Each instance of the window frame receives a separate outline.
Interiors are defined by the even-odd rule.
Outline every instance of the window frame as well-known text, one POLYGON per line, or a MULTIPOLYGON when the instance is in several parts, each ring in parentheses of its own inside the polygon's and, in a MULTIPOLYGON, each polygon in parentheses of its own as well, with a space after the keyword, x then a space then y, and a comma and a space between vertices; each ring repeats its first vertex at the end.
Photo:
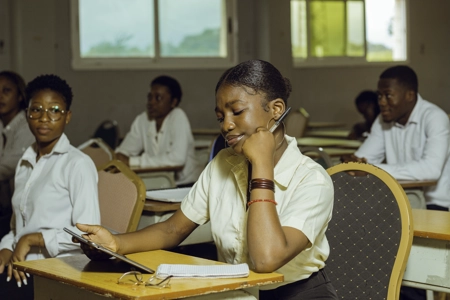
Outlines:
POLYGON ((72 50, 71 63, 73 70, 89 70, 116 69, 123 70, 146 69, 215 69, 229 68, 233 66, 237 63, 238 46, 237 5, 236 0, 222 0, 222 6, 225 11, 225 21, 226 25, 222 26, 221 30, 226 30, 227 48, 227 56, 223 57, 161 57, 160 54, 158 1, 164 0, 153 0, 154 6, 154 29, 155 57, 135 58, 136 57, 121 58, 83 58, 80 54, 79 8, 79 0, 71 0, 70 12, 71 22, 71 48, 72 50))
MULTIPOLYGON (((368 43, 367 43, 366 20, 366 15, 364 12, 364 42, 365 52, 364 56, 360 57, 341 56, 337 57, 311 57, 311 41, 310 43, 311 36, 311 31, 309 17, 308 13, 311 0, 306 0, 307 20, 306 19, 307 44, 307 58, 294 57, 291 53, 293 65, 296 68, 337 67, 362 66, 363 67, 387 67, 402 64, 408 64, 410 61, 410 41, 409 34, 410 30, 409 19, 409 5, 408 0, 404 0, 405 26, 405 54, 406 58, 405 60, 385 61, 367 61, 367 49, 368 43)), ((365 13, 366 0, 362 0, 365 13)), ((349 0, 341 0, 346 2, 349 0)), ((297 0, 290 0, 290 2, 297 0)), ((290 11, 291 13, 291 6, 290 11)))

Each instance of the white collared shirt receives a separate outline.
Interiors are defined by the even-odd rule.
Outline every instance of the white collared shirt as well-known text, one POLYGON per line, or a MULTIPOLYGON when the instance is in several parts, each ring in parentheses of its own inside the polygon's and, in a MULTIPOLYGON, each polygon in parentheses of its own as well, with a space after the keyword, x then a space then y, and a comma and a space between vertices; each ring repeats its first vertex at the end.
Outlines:
POLYGON ((443 110, 434 104, 426 101, 419 94, 416 104, 407 122, 404 126, 395 122, 385 123, 380 115, 372 126, 370 134, 355 154, 356 156, 366 158, 368 162, 382 168, 398 180, 438 180, 438 185, 425 189, 425 196, 428 204, 434 204, 446 207, 450 207, 450 172, 449 153, 450 131, 449 118, 443 110), (382 162, 386 159, 386 163, 382 162))
POLYGON ((17 163, 25 151, 34 141, 34 137, 29 128, 24 111, 20 111, 7 126, 3 126, 3 122, 0 122, 0 181, 4 180, 8 180, 14 177, 14 174, 17 163), (6 138, 6 144, 4 144, 2 133, 6 138))
MULTIPOLYGON (((325 234, 332 212, 334 191, 331 179, 324 169, 309 158, 301 154, 298 149, 296 139, 286 136, 289 145, 275 167, 275 199, 278 204, 276 207, 281 225, 295 228, 303 232, 311 242, 312 246, 306 249, 277 271, 285 276, 283 283, 267 286, 260 289, 271 289, 292 282, 307 278, 313 273, 324 267, 325 261, 328 257, 330 249, 325 234)), ((220 260, 233 264, 245 262, 251 264, 248 256, 247 237, 247 204, 248 167, 246 159, 241 155, 237 155, 232 150, 224 149, 210 162, 190 192, 181 204, 181 210, 189 219, 198 224, 203 224, 210 221, 213 238, 217 247, 220 260)))
POLYGON ((156 127, 156 121, 148 119, 146 112, 140 113, 133 122, 130 131, 126 136, 120 146, 116 148, 115 152, 124 154, 129 156, 129 160, 130 166, 147 167, 184 166, 182 170, 176 173, 176 184, 185 184, 195 182, 202 170, 201 166, 195 155, 195 150, 194 141, 189 121, 186 115, 182 109, 175 107, 165 118, 158 133, 156 127))
POLYGON ((43 156, 36 162, 37 153, 34 144, 27 149, 17 167, 15 179, 15 192, 12 199, 13 209, 13 219, 11 231, 0 241, 0 249, 8 249, 12 251, 21 237, 27 234, 41 232, 46 246, 41 255, 38 247, 32 247, 26 258, 28 260, 50 257, 64 256, 81 253, 79 244, 73 243, 70 235, 63 231, 64 226, 76 232, 81 233, 75 226, 76 223, 95 224, 100 224, 100 215, 98 199, 98 178, 95 166, 89 157, 71 145, 64 133, 49 154, 43 156))

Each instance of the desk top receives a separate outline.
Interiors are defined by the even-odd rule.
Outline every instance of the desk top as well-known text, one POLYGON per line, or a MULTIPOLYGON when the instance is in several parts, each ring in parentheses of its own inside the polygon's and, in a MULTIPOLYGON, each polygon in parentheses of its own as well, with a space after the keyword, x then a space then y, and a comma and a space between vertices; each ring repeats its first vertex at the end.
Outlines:
POLYGON ((435 186, 437 183, 437 181, 429 180, 422 180, 418 181, 412 180, 398 180, 398 182, 404 189, 413 188, 421 188, 431 186, 435 186))
POLYGON ((323 138, 307 137, 303 137, 301 138, 297 138, 298 147, 299 146, 303 146, 326 147, 332 147, 349 148, 356 149, 360 147, 362 143, 361 141, 355 140, 336 139, 330 138, 323 138))
POLYGON ((184 166, 167 166, 165 167, 153 167, 145 168, 135 167, 131 167, 131 170, 138 174, 143 173, 165 172, 175 172, 180 171, 182 170, 184 166))
MULTIPOLYGON (((15 264, 17 269, 39 276, 64 283, 109 297, 125 299, 172 299, 199 295, 230 290, 235 290, 260 285, 264 285, 283 281, 283 275, 276 273, 256 273, 251 271, 249 277, 245 278, 208 279, 172 278, 170 288, 159 289, 150 287, 122 285, 117 284, 117 280, 124 272, 129 271, 128 267, 120 262, 110 261, 92 261, 84 255, 79 255, 59 258, 53 258, 42 260, 26 261, 15 264)), ((217 265, 223 263, 161 250, 126 255, 127 257, 156 270, 159 264, 166 263, 208 265, 217 265)), ((147 279, 150 275, 146 274, 143 279, 147 279)))
POLYGON ((221 134, 220 130, 217 126, 217 128, 196 128, 192 129, 192 134, 195 135, 217 135, 221 134))
POLYGON ((166 212, 175 211, 179 209, 181 205, 181 203, 177 202, 166 202, 160 201, 150 200, 146 199, 143 210, 153 212, 166 212))
POLYGON ((346 127, 347 125, 346 123, 342 122, 313 122, 309 121, 307 125, 307 126, 309 129, 313 129, 332 128, 337 128, 346 127))
POLYGON ((308 137, 321 137, 332 138, 347 139, 350 132, 349 130, 308 130, 305 135, 308 137))
POLYGON ((418 209, 412 209, 414 228, 414 236, 417 237, 427 238, 450 241, 450 212, 432 210, 418 209))

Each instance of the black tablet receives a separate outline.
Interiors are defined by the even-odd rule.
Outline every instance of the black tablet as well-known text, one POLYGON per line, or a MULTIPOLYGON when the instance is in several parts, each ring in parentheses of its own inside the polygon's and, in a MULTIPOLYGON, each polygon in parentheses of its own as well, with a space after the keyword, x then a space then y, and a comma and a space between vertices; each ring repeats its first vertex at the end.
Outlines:
POLYGON ((70 234, 78 240, 94 248, 110 255, 113 257, 125 262, 137 268, 141 271, 144 271, 152 274, 156 272, 154 270, 136 262, 120 254, 114 252, 102 246, 95 243, 84 238, 80 235, 74 232, 67 228, 64 228, 64 231, 70 234))

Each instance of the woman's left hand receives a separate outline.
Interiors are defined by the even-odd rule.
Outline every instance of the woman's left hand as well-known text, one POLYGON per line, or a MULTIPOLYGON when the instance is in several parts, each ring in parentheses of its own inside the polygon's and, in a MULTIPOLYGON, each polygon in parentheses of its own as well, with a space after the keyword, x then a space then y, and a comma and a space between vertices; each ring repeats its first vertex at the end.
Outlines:
POLYGON ((39 244, 40 237, 36 235, 41 235, 41 233, 34 233, 22 236, 18 242, 11 257, 11 261, 8 266, 7 277, 10 278, 13 276, 16 280, 19 287, 23 284, 27 285, 27 275, 29 278, 29 275, 21 271, 13 269, 13 263, 16 262, 25 261, 26 256, 29 252, 31 248, 35 243, 32 242, 36 239, 39 244))
POLYGON ((256 132, 246 139, 242 147, 243 154, 250 162, 252 164, 259 162, 270 160, 273 160, 276 148, 276 145, 274 135, 265 128, 261 127, 257 128, 256 132))

